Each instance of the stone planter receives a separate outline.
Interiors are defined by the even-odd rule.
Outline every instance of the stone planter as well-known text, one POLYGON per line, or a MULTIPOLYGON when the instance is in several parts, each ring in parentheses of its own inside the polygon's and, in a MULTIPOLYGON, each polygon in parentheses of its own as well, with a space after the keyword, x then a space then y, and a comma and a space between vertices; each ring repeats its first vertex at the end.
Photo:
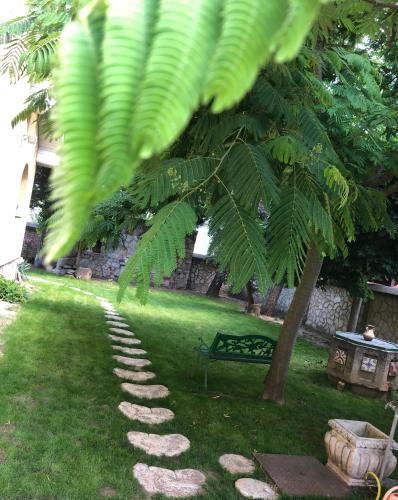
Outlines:
MULTIPOLYGON (((328 456, 327 467, 340 477, 348 486, 365 486, 364 476, 366 472, 370 471, 379 475, 386 447, 388 436, 372 425, 363 421, 333 419, 328 422, 331 429, 325 434, 325 443, 328 456)), ((390 451, 385 470, 385 477, 387 477, 392 473, 396 466, 397 460, 390 451)), ((394 441, 391 449, 398 450, 398 445, 394 441)))

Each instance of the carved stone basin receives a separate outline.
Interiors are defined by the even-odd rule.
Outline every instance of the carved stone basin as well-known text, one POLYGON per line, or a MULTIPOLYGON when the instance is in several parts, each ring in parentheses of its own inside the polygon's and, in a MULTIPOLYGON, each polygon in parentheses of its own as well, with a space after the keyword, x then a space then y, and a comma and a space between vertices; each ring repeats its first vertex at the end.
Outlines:
MULTIPOLYGON (((344 482, 350 486, 365 486, 364 474, 370 470, 379 476, 388 438, 387 435, 369 423, 364 421, 333 419, 328 422, 331 429, 325 434, 325 443, 328 456, 327 467, 340 477, 344 482)), ((387 477, 393 472, 396 466, 397 460, 391 451, 389 453, 384 475, 387 477)), ((398 450, 398 444, 394 441, 392 447, 393 450, 398 450)))

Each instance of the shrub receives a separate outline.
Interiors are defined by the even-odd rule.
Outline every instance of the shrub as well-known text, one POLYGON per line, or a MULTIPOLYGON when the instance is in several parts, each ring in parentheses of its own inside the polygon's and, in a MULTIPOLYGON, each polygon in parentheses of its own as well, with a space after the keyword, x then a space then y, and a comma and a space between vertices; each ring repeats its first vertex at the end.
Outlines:
POLYGON ((0 299, 8 302, 17 303, 24 303, 27 299, 27 292, 25 288, 18 283, 0 276, 0 299))

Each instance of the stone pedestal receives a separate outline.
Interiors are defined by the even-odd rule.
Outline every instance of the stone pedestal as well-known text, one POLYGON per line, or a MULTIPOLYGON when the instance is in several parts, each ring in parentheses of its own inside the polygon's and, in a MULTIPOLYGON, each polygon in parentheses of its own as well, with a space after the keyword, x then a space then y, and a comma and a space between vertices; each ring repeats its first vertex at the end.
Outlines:
POLYGON ((382 396, 386 394, 391 390, 396 390, 398 386, 398 345, 376 338, 371 341, 364 340, 363 336, 352 332, 337 332, 334 337, 331 347, 327 369, 328 376, 335 383, 340 381, 350 384, 355 389, 363 394, 374 396, 378 395, 382 396))
MULTIPOLYGON (((367 422, 350 420, 334 419, 329 421, 330 430, 325 434, 325 443, 328 456, 327 467, 331 470, 348 485, 357 487, 366 486, 364 476, 366 472, 373 472, 379 476, 383 459, 385 452, 388 436, 372 425, 367 422)), ((397 460, 390 450, 385 470, 385 477, 388 477, 394 470, 396 466, 397 460)), ((392 449, 397 451, 398 447, 397 443, 393 442, 392 449)))

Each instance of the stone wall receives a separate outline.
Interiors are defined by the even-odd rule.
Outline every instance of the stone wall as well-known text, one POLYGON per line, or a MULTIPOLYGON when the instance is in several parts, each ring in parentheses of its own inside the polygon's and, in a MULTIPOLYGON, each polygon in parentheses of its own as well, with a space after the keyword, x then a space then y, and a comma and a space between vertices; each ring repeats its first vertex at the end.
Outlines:
POLYGON ((207 291, 216 273, 216 269, 214 265, 201 256, 193 256, 188 286, 189 289, 197 292, 205 294, 207 291))
POLYGON ((328 286, 323 288, 316 288, 311 297, 305 324, 311 328, 333 335, 338 330, 346 330, 349 318, 352 302, 350 295, 342 288, 328 286))
POLYGON ((378 292, 374 290, 374 299, 365 305, 363 315, 363 324, 370 324, 375 326, 376 335, 381 338, 391 341, 396 342, 398 341, 398 289, 394 288, 380 286, 378 287, 386 289, 385 292, 378 292))
POLYGON ((93 275, 94 278, 107 279, 117 279, 122 271, 130 255, 134 253, 140 236, 143 230, 139 228, 132 234, 125 235, 123 239, 123 243, 115 249, 108 249, 105 245, 101 245, 100 248, 94 249, 89 249, 82 253, 80 261, 80 267, 88 267, 92 269, 93 275))
MULTIPOLYGON (((310 302, 305 321, 305 325, 319 331, 330 334, 334 334, 336 330, 345 330, 348 322, 352 302, 348 292, 340 288, 336 287, 327 286, 322 288, 316 288, 311 297, 310 302)), ((290 305, 296 289, 283 288, 277 304, 277 314, 281 316, 285 315, 290 305)))
MULTIPOLYGON (((311 297, 310 303, 305 320, 305 326, 332 335, 339 330, 346 330, 349 318, 352 302, 350 295, 342 288, 327 286, 323 288, 316 288, 311 297)), ((394 342, 398 342, 398 289, 380 285, 370 285, 374 293, 374 299, 363 306, 358 331, 362 331, 367 323, 375 326, 377 337, 394 342)), ((284 316, 290 305, 294 295, 295 289, 283 288, 277 304, 277 315, 284 316)))
POLYGON ((40 249, 41 244, 41 240, 40 235, 36 232, 36 227, 28 224, 26 227, 24 238, 22 251, 22 255, 23 259, 33 265, 35 258, 38 253, 40 249))
POLYGON ((163 286, 172 289, 186 289, 188 285, 191 269, 193 254, 196 238, 197 233, 196 232, 191 235, 186 237, 185 244, 185 257, 182 259, 178 259, 177 268, 172 274, 169 278, 164 278, 163 286))

